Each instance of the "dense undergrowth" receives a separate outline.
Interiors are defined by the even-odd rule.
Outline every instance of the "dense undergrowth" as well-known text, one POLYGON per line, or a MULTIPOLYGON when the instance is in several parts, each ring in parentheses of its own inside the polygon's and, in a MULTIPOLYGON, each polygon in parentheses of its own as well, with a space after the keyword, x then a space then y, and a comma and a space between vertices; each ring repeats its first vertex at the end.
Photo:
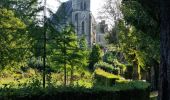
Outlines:
POLYGON ((133 82, 128 82, 121 84, 121 82, 117 82, 114 87, 101 87, 103 86, 97 87, 88 88, 77 86, 66 86, 68 87, 62 86, 57 86, 59 87, 52 86, 52 85, 45 88, 40 87, 37 83, 37 87, 35 83, 33 83, 25 87, 19 88, 15 88, 5 87, 0 89, 0 99, 3 100, 21 100, 23 99, 30 100, 34 99, 39 100, 62 100, 79 100, 79 98, 82 98, 84 100, 125 100, 126 97, 126 100, 149 100, 149 84, 141 81, 131 81, 133 82))
MULTIPOLYGON (((141 81, 135 81, 121 80, 120 76, 119 76, 119 80, 114 81, 116 83, 111 86, 107 86, 101 85, 97 83, 97 79, 95 77, 94 78, 92 73, 85 72, 83 78, 81 74, 77 72, 74 74, 76 78, 74 84, 65 86, 62 85, 62 74, 54 74, 54 73, 50 76, 52 76, 51 80, 46 82, 46 88, 42 88, 42 81, 40 75, 37 75, 39 74, 31 71, 32 72, 26 73, 29 74, 33 73, 33 77, 30 78, 28 77, 25 79, 18 74, 18 77, 21 77, 21 79, 13 81, 17 77, 8 76, 8 78, 12 80, 9 81, 6 76, 6 78, 0 78, 4 80, 4 81, 5 82, 1 81, 0 92, 0 100, 24 100, 22 99, 29 100, 79 100, 80 97, 84 100, 125 100, 126 97, 126 100, 149 100, 149 84, 145 82, 141 81), (141 98, 139 99, 135 99, 139 97, 141 98), (92 76, 90 77, 87 76, 92 76)), ((118 77, 118 76, 113 77, 114 75, 98 69, 97 71, 96 69, 97 74, 102 76, 109 79, 108 77, 113 78, 118 77), (111 75, 107 77, 106 77, 107 75, 111 75)))

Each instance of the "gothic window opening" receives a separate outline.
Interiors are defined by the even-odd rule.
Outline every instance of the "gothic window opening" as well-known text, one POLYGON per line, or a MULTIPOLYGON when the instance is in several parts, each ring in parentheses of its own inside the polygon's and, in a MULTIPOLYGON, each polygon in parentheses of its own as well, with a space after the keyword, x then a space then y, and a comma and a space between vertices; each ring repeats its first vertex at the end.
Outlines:
POLYGON ((101 33, 105 33, 105 25, 101 24, 100 27, 100 29, 101 33))
POLYGON ((82 34, 85 34, 85 27, 84 29, 85 25, 84 20, 82 23, 82 34))
POLYGON ((101 38, 99 34, 99 42, 101 42, 101 38))
POLYGON ((83 10, 83 2, 81 2, 81 10, 83 10))
POLYGON ((84 5, 84 9, 85 11, 87 7, 85 6, 87 6, 85 2, 84 5))
POLYGON ((75 21, 77 25, 75 27, 78 33, 78 13, 76 13, 75 17, 75 21))
POLYGON ((75 16, 75 21, 78 21, 78 12, 75 16))

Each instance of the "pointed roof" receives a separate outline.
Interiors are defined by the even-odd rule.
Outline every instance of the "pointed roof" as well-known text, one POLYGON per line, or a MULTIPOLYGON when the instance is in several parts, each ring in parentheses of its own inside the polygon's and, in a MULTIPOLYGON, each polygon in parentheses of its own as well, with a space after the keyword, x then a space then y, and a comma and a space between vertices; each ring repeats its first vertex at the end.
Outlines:
POLYGON ((55 14, 53 14, 51 19, 54 24, 57 25, 57 24, 60 25, 64 25, 68 23, 69 18, 71 18, 72 14, 72 1, 70 0, 68 1, 61 4, 61 5, 55 14))

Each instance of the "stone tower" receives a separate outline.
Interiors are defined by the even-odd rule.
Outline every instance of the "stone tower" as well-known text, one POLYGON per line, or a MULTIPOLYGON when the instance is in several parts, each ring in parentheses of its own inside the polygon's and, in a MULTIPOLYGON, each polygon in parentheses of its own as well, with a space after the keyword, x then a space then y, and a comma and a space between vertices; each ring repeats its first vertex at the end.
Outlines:
POLYGON ((89 46, 91 47, 93 43, 93 39, 91 38, 93 38, 92 29, 91 17, 90 6, 90 0, 72 0, 72 24, 74 25, 76 33, 77 33, 78 37, 86 36, 85 37, 89 46))

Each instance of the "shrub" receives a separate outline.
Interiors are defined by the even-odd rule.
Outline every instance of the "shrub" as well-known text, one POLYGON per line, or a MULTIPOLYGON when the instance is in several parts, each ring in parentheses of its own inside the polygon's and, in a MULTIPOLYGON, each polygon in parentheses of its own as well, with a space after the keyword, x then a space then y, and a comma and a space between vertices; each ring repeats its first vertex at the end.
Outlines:
POLYGON ((110 64, 103 62, 98 62, 100 63, 96 63, 94 66, 95 69, 99 68, 105 70, 107 72, 112 73, 117 75, 119 72, 119 68, 117 68, 113 66, 110 64))
POLYGON ((110 51, 108 52, 104 55, 104 61, 110 64, 113 64, 116 68, 119 68, 121 72, 121 73, 124 73, 125 70, 126 70, 126 65, 125 64, 119 61, 119 59, 120 57, 118 56, 118 54, 122 54, 115 51, 110 51), (116 54, 117 53, 117 54, 116 54), (116 55, 117 55, 117 56, 116 55))
POLYGON ((126 65, 118 61, 118 59, 114 59, 113 63, 114 63, 115 66, 119 68, 124 72, 126 69, 126 65))
POLYGON ((118 58, 116 56, 116 52, 114 51, 109 51, 107 52, 106 52, 103 58, 105 59, 103 59, 105 63, 106 62, 110 64, 113 64, 114 59, 118 58))
POLYGON ((131 89, 129 90, 138 89, 144 89, 150 86, 150 84, 146 82, 142 81, 133 81, 125 80, 121 81, 123 80, 119 81, 120 80, 116 81, 116 83, 115 87, 125 87, 123 88, 117 88, 120 90, 128 90, 131 89))
POLYGON ((131 82, 127 84, 122 84, 116 85, 113 87, 95 87, 91 88, 77 87, 54 87, 46 88, 44 89, 40 87, 35 89, 36 88, 27 88, 27 87, 19 89, 11 89, 13 88, 7 89, 0 89, 0 100, 56 100, 57 97, 57 100, 79 100, 80 98, 83 100, 149 100, 149 86, 147 83, 143 82, 139 82, 135 81, 136 82, 131 82))

